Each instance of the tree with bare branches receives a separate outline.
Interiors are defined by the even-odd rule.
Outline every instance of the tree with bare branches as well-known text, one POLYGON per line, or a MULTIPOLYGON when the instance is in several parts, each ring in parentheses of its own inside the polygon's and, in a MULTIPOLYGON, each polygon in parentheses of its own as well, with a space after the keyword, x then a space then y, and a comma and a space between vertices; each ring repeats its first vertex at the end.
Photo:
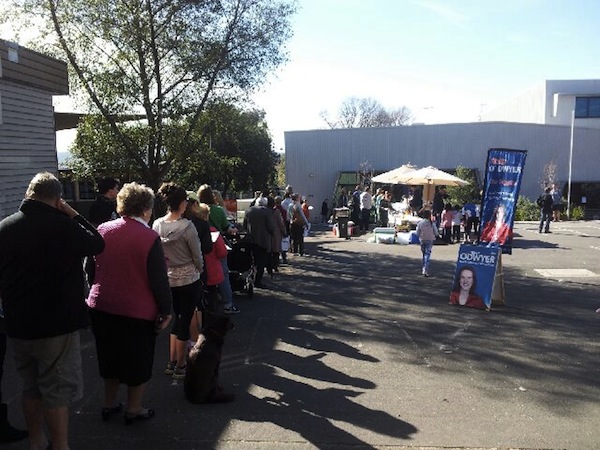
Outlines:
POLYGON ((378 101, 372 98, 366 98, 350 97, 345 100, 341 104, 336 118, 330 118, 328 111, 321 111, 320 116, 330 128, 356 128, 379 127, 390 127, 406 125, 412 121, 412 116, 410 110, 405 106, 395 109, 387 109, 378 101))

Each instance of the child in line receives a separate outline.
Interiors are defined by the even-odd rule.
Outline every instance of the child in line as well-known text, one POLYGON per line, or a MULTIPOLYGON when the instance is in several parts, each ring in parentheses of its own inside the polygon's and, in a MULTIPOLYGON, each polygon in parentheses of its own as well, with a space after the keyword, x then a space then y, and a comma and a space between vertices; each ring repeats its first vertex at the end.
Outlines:
POLYGON ((422 275, 429 278, 429 265, 433 242, 440 236, 436 226, 431 222, 431 211, 427 210, 423 210, 421 214, 422 220, 419 221, 417 225, 416 232, 420 242, 422 254, 422 275))

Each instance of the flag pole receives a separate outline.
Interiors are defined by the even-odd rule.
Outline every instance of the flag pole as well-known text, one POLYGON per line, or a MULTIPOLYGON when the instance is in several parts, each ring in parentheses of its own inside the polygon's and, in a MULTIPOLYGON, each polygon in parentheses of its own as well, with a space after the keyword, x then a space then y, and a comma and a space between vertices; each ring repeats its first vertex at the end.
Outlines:
POLYGON ((567 218, 570 219, 571 194, 572 167, 573 150, 574 132, 575 110, 572 110, 571 126, 570 141, 569 166, 568 175, 568 182, 567 205, 567 218))

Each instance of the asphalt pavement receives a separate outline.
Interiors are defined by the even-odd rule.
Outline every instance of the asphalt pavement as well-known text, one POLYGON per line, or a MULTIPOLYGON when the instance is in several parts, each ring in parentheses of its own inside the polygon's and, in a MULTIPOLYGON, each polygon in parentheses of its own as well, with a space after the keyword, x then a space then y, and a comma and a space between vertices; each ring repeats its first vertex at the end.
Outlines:
MULTIPOLYGON (((235 299, 242 312, 234 317, 236 328, 227 338, 220 374, 223 387, 237 395, 234 403, 215 405, 192 405, 183 398, 182 385, 162 373, 167 359, 167 333, 159 337, 153 378, 148 386, 144 404, 157 410, 154 419, 127 427, 120 416, 103 423, 100 417, 102 385, 97 373, 94 343, 89 330, 82 333, 85 397, 71 408, 70 439, 72 449, 180 449, 472 449, 600 449, 600 316, 594 312, 600 305, 600 221, 552 223, 552 234, 539 234, 535 223, 516 223, 513 255, 503 255, 507 304, 487 312, 447 305, 459 246, 435 245, 432 254, 431 279, 420 276, 420 247, 366 243, 369 234, 347 240, 336 238, 323 226, 315 226, 306 243, 307 255, 289 257, 289 264, 250 299, 238 292, 235 299)), ((13 424, 24 426, 19 399, 19 382, 8 354, 3 390, 13 424)), ((26 450, 25 442, 4 447, 26 450)))

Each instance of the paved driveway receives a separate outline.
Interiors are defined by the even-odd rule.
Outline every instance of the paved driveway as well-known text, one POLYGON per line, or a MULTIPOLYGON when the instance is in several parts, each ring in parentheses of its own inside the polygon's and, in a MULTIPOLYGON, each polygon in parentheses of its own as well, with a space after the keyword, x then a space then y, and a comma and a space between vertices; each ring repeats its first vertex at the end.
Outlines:
MULTIPOLYGON (((290 257, 290 264, 270 283, 271 289, 257 290, 255 298, 237 297, 242 313, 235 317, 236 328, 228 338, 221 370, 223 385, 237 394, 237 400, 232 404, 195 406, 184 401, 181 386, 162 374, 167 352, 167 335, 160 336, 154 377, 147 391, 146 403, 157 410, 155 419, 126 428, 119 418, 104 424, 98 415, 103 391, 97 375, 93 341, 89 332, 84 332, 85 399, 74 406, 71 421, 72 449, 312 449, 491 448, 600 449, 600 317, 593 312, 600 306, 600 222, 553 223, 552 234, 537 234, 537 223, 517 223, 514 253, 503 257, 506 282, 507 305, 488 312, 449 306, 447 302, 458 246, 434 246, 431 278, 420 277, 420 247, 365 243, 365 236, 344 240, 319 231, 307 240, 307 257, 290 257)), ((4 387, 14 422, 22 423, 15 386, 17 382, 10 368, 4 387)), ((22 443, 11 448, 25 449, 22 443)))

